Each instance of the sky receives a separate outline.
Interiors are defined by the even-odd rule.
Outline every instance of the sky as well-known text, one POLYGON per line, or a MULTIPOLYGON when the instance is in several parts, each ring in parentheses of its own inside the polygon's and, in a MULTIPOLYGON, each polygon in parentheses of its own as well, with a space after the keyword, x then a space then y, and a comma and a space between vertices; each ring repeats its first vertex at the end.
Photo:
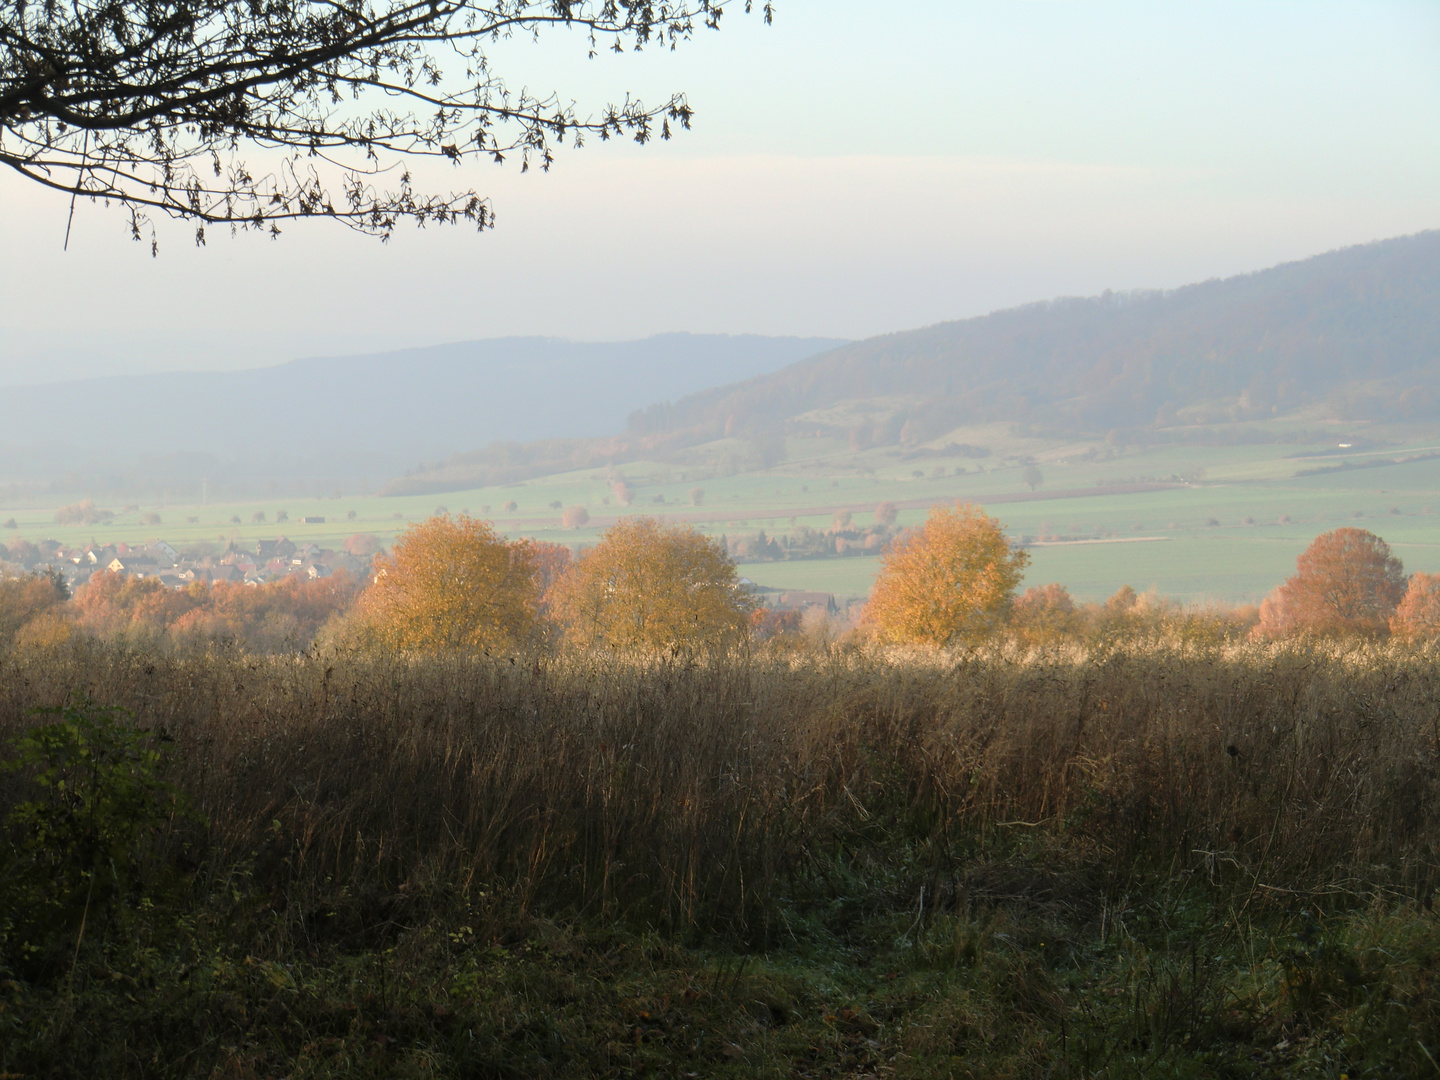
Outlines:
POLYGON ((207 247, 196 249, 188 225, 159 221, 160 257, 132 241, 122 212, 81 203, 65 252, 66 198, 0 175, 0 386, 109 374, 265 366, 308 355, 342 355, 508 335, 550 335, 585 341, 630 339, 670 331, 869 337, 1055 296, 1171 286, 1253 270, 1356 243, 1440 227, 1440 4, 1425 2, 988 0, 777 0, 773 26, 733 9, 720 31, 675 50, 586 58, 584 42, 567 36, 500 44, 490 59, 512 85, 557 91, 586 115, 627 92, 655 102, 681 89, 697 112, 694 130, 666 144, 610 143, 563 151, 549 174, 481 162, 416 170, 421 185, 482 191, 494 201, 496 230, 402 227, 387 245, 323 222, 292 224, 278 241, 211 230, 207 247))

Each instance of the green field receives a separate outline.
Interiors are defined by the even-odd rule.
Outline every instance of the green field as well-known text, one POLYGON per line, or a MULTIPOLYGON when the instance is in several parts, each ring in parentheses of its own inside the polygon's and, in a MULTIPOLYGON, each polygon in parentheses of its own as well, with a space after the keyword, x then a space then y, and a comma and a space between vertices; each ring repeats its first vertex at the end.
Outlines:
MULTIPOLYGON (((668 462, 629 462, 612 470, 588 469, 497 487, 423 496, 248 500, 230 503, 123 506, 102 502, 116 517, 91 525, 56 525, 55 510, 73 497, 0 506, 0 520, 14 518, 15 528, 0 530, 0 541, 53 537, 73 545, 163 538, 180 549, 218 548, 282 534, 332 547, 355 533, 374 534, 387 544, 409 523, 445 509, 489 518, 506 534, 588 546, 621 514, 656 514, 726 536, 784 535, 799 526, 825 531, 837 512, 850 511, 857 526, 869 526, 877 503, 895 501, 901 526, 920 523, 930 505, 958 500, 983 504, 1015 535, 1034 541, 1028 583, 1062 581, 1078 598, 1103 598, 1124 583, 1193 603, 1256 601, 1292 571, 1295 557, 1318 533, 1347 524, 1368 528, 1391 542, 1409 570, 1440 571, 1440 456, 1431 457, 1440 439, 1429 427, 1375 428, 1314 421, 1310 427, 1335 430, 1297 442, 1284 423, 1246 427, 1245 437, 1293 440, 1224 446, 1124 446, 1026 437, 1001 424, 957 430, 906 458, 896 446, 856 452, 832 439, 791 438, 783 464, 761 471, 733 471, 743 442, 729 439, 683 452, 668 462), (591 520, 583 529, 563 530, 557 505, 586 507, 591 520), (988 446, 992 454, 979 459, 943 454, 952 442, 988 446), (617 477, 626 481, 632 501, 622 508, 611 487, 617 477), (1032 492, 1025 479, 1026 464, 1041 468, 1042 480, 1032 492), (301 517, 324 517, 324 524, 299 524, 301 517), (1345 463, 1349 469, 1299 475, 1345 463), (160 524, 145 524, 146 514, 159 514, 160 524), (1409 463, 1387 463, 1413 454, 1409 463)), ((872 556, 745 563, 741 573, 762 586, 825 591, 852 598, 867 594, 878 564, 872 556)))

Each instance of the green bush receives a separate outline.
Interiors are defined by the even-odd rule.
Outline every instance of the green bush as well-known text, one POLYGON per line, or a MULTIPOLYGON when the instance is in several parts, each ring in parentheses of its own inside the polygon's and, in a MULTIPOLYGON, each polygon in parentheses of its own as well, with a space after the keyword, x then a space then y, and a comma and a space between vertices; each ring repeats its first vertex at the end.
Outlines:
POLYGON ((138 729, 123 708, 99 707, 88 701, 66 707, 35 710, 54 719, 29 729, 14 742, 19 755, 0 764, 0 770, 24 776, 35 797, 18 802, 5 817, 6 833, 0 856, 0 940, 0 963, 42 982, 75 963, 87 929, 110 922, 121 907, 146 901, 145 864, 154 836, 179 816, 189 816, 185 797, 161 776, 168 736, 138 729))

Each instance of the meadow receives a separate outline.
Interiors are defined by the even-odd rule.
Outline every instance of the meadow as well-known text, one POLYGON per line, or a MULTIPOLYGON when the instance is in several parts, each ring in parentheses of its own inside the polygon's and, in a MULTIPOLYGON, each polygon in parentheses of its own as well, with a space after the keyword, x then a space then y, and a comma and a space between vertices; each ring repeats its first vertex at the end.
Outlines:
MULTIPOLYGON (((282 532, 296 541, 337 547, 355 533, 371 533, 387 545, 401 529, 442 509, 492 519, 505 534, 588 546, 621 515, 652 514, 689 522, 713 536, 784 536, 800 527, 826 531, 837 513, 849 511, 858 525, 869 525, 877 504, 894 502, 900 527, 921 523, 930 505, 957 500, 979 502, 1015 536, 1035 540, 1027 585, 1059 581, 1081 600, 1101 600, 1126 583, 1191 604, 1256 602, 1293 570, 1294 558, 1319 532, 1356 524, 1384 536, 1411 571, 1440 572, 1440 539, 1434 526, 1440 505, 1440 463, 1433 431, 1421 425, 1363 425, 1314 420, 1300 430, 1290 421, 1219 428, 1214 437, 1256 440, 1229 445, 1115 445, 1023 435, 1007 424, 957 429, 916 455, 890 446, 856 451, 837 439, 790 438, 781 463, 761 469, 744 439, 724 440, 683 452, 670 461, 633 461, 607 470, 588 469, 497 487, 422 496, 331 495, 134 505, 114 501, 115 520, 90 526, 57 525, 54 511, 68 496, 0 504, 0 519, 16 522, 0 539, 55 537, 68 543, 141 542, 159 535, 177 547, 220 549, 232 540, 246 545, 282 532), (591 520, 581 528, 563 529, 560 514, 571 506, 585 507, 591 520), (991 456, 976 458, 944 451, 950 445, 986 445, 991 456), (1041 469, 1043 480, 1032 490, 1024 477, 1028 462, 1041 469), (613 488, 618 479, 628 487, 629 505, 622 505, 613 488), (301 517, 324 517, 323 524, 301 524, 301 517), (146 513, 159 514, 160 525, 145 524, 146 513), (1358 467, 1410 457, 1409 463, 1358 467)), ((844 600, 866 596, 878 564, 872 556, 744 563, 743 574, 762 586, 829 592, 844 600)))
POLYGON ((0 732, 10 756, 29 746, 29 764, 0 776, 8 819, 0 992, 0 1073, 28 1076, 803 1076, 1390 1077, 1426 1075, 1440 1046, 1440 930, 1432 910, 1440 875, 1440 653, 1399 643, 1240 643, 1178 628, 1039 648, 1003 641, 957 654, 842 648, 645 662, 578 654, 404 657, 338 653, 263 658, 228 649, 157 654, 83 638, 0 657, 0 732))

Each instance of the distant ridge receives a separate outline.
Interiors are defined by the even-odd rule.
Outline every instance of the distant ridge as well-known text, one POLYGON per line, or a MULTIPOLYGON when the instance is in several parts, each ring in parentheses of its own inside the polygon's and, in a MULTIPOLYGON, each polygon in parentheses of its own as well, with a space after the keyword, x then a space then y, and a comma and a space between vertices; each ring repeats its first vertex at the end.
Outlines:
POLYGON ((630 430, 641 437, 668 434, 698 441, 730 433, 816 427, 802 414, 846 401, 910 399, 891 409, 870 435, 877 442, 924 442, 964 423, 1009 419, 1072 432, 1167 428, 1178 424, 1265 418, 1323 400, 1346 418, 1434 418, 1440 405, 1440 230, 1335 251, 1253 273, 1169 290, 1059 299, 849 344, 737 385, 706 390, 670 405, 653 407, 631 418, 630 430))
POLYGON ((618 430, 635 408, 766 373, 841 343, 838 339, 668 334, 629 343, 574 343, 554 338, 504 338, 358 356, 304 359, 247 371, 155 374, 7 388, 0 395, 0 481, 76 470, 74 485, 119 488, 138 484, 197 491, 202 477, 210 481, 210 492, 253 490, 277 479, 315 483, 387 476, 477 445, 605 435, 618 430))

